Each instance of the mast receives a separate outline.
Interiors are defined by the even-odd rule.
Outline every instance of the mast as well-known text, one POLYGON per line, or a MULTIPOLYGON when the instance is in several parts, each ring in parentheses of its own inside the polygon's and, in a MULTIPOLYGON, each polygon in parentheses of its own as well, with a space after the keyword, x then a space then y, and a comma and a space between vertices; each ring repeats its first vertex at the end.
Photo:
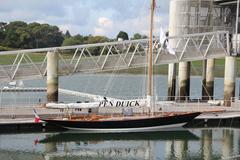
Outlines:
POLYGON ((152 70, 153 66, 152 68, 153 46, 153 29, 154 17, 155 1, 156 0, 151 0, 151 7, 150 24, 149 43, 148 61, 148 79, 147 83, 148 81, 147 88, 147 107, 152 107, 153 93, 153 74, 152 76, 153 72, 152 70))

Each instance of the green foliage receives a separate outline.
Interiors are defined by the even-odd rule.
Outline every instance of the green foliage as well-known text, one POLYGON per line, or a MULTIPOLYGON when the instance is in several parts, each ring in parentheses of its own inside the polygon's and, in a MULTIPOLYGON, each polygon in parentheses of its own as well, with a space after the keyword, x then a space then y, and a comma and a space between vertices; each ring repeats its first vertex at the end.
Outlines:
POLYGON ((141 39, 142 37, 142 35, 138 33, 136 33, 134 34, 132 39, 141 39))
POLYGON ((139 33, 135 33, 133 36, 133 38, 131 38, 132 40, 139 39, 144 39, 148 37, 146 35, 142 35, 139 33))
POLYGON ((71 36, 71 35, 69 31, 67 30, 64 36, 64 39, 72 37, 71 36))
POLYGON ((90 36, 92 35, 88 36, 88 39, 84 42, 88 44, 97 43, 101 43, 109 41, 107 37, 103 36, 90 36))
POLYGON ((0 47, 0 51, 9 51, 13 49, 7 47, 1 46, 0 47))
POLYGON ((2 44, 5 38, 5 34, 3 30, 0 29, 0 44, 2 44))
POLYGON ((66 38, 64 39, 66 40, 64 40, 62 45, 65 46, 75 45, 79 45, 84 43, 84 37, 81 35, 78 34, 72 37, 66 38))
POLYGON ((83 36, 78 34, 69 38, 67 38, 64 40, 62 45, 64 46, 75 45, 86 44, 101 43, 109 41, 110 40, 106 37, 102 36, 93 36, 91 35, 87 36, 83 36))
POLYGON ((126 32, 122 31, 120 31, 117 36, 116 38, 119 39, 120 38, 124 40, 129 40, 128 34, 126 32))
MULTIPOLYGON (((102 36, 93 36, 91 35, 87 36, 83 36, 78 34, 78 35, 73 36, 68 38, 64 38, 66 39, 64 40, 62 45, 65 46, 77 45, 86 44, 101 43, 109 41, 110 40, 106 37, 102 36)), ((99 55, 101 52, 101 47, 93 47, 88 49, 92 55, 99 55)), ((88 55, 88 53, 85 54, 88 55)))
MULTIPOLYGON (((103 36, 95 36, 89 35, 85 42, 86 44, 101 43, 109 41, 109 39, 107 37, 103 36)), ((102 48, 100 47, 91 47, 93 48, 89 48, 89 52, 90 51, 92 55, 100 55, 101 51, 102 48)))
POLYGON ((28 24, 24 22, 20 21, 15 21, 8 24, 7 24, 3 22, 0 22, 0 45, 7 47, 14 48, 40 48, 47 47, 60 46, 62 43, 64 38, 63 37, 62 33, 57 26, 53 26, 46 24, 32 23, 28 24))

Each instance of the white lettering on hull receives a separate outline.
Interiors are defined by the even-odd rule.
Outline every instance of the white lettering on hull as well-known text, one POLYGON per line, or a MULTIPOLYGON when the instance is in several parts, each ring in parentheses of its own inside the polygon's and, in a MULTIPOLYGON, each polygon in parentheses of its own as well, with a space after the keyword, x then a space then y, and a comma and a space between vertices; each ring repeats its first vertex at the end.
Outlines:
POLYGON ((139 107, 144 105, 139 101, 135 100, 129 101, 130 100, 123 101, 125 100, 121 101, 111 101, 106 100, 99 102, 99 107, 139 107))

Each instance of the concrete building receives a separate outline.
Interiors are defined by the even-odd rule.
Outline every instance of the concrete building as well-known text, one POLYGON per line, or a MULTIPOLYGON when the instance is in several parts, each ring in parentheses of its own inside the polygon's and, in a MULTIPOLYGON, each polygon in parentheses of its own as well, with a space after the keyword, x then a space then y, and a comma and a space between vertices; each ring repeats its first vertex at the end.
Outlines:
MULTIPOLYGON (((170 5, 169 36, 175 36, 185 34, 198 33, 202 33, 216 31, 229 31, 230 37, 225 38, 229 38, 231 43, 230 52, 232 56, 226 57, 225 62, 224 96, 225 104, 226 105, 230 106, 230 102, 235 95, 236 63, 236 55, 239 54, 239 46, 240 36, 238 35, 239 31, 238 23, 238 17, 239 13, 237 8, 237 0, 170 0, 170 5)), ((179 62, 178 79, 178 87, 177 92, 180 99, 185 100, 189 96, 190 84, 190 62, 179 62)), ((214 95, 213 91, 214 83, 214 59, 206 59, 205 62, 204 72, 202 84, 203 88, 203 99, 212 99, 214 95)), ((172 93, 174 87, 176 76, 170 75, 168 80, 169 86, 169 96, 174 96, 175 93, 172 93)), ((169 73, 175 73, 176 65, 169 64, 169 73)), ((210 43, 211 40, 207 39, 203 43, 210 43)), ((175 44, 178 42, 172 41, 169 43, 175 44)))

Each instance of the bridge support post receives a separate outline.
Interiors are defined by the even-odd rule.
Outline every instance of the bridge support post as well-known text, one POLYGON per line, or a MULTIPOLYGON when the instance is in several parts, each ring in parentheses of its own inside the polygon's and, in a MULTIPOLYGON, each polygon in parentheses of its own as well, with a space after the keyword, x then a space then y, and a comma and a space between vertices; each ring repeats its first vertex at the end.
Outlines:
POLYGON ((214 70, 215 60, 213 59, 208 59, 207 61, 206 76, 206 89, 208 97, 208 99, 213 99, 214 89, 214 70))
POLYGON ((235 85, 236 77, 235 73, 236 67, 236 59, 235 57, 231 57, 229 56, 225 58, 225 67, 224 84, 224 105, 227 106, 231 106, 231 101, 234 96, 235 98, 235 85))
POLYGON ((215 60, 213 59, 206 59, 208 60, 204 60, 203 65, 203 79, 202 84, 203 82, 202 93, 202 99, 205 100, 213 99, 214 89, 214 70, 215 60))
POLYGON ((168 99, 169 101, 173 101, 175 100, 176 84, 176 63, 171 63, 173 64, 169 64, 168 67, 168 99))
POLYGON ((56 52, 48 52, 47 55, 47 102, 58 102, 58 53, 56 52))
POLYGON ((207 60, 203 60, 202 63, 203 63, 202 66, 202 100, 207 100, 207 97, 208 93, 207 95, 206 82, 206 72, 207 64, 207 60))
POLYGON ((191 62, 180 62, 179 65, 179 76, 178 80, 179 86, 178 84, 179 88, 179 100, 187 100, 189 99, 190 91, 190 66, 191 62))

